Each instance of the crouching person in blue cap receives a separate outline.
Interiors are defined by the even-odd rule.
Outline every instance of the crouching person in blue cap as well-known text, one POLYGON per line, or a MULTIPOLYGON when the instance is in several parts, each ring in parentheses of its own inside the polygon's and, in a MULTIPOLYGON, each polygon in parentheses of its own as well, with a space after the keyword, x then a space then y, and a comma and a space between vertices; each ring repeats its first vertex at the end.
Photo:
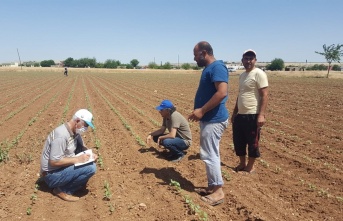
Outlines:
POLYGON ((96 165, 97 155, 94 153, 83 144, 82 133, 86 132, 89 126, 94 129, 92 122, 93 115, 87 109, 79 109, 74 115, 71 120, 54 129, 48 136, 43 149, 41 159, 41 166, 40 170, 41 176, 50 188, 53 188, 53 193, 60 198, 66 201, 71 201, 71 202, 79 200, 79 197, 73 196, 76 191, 85 186, 88 181, 96 172, 96 165))
POLYGON ((167 158, 173 162, 177 162, 181 160, 185 155, 184 150, 187 150, 190 146, 192 141, 192 137, 188 121, 178 112, 177 112, 175 107, 170 100, 163 100, 160 105, 156 107, 163 119, 161 128, 149 134, 147 141, 148 145, 153 139, 159 146, 162 146, 169 150, 170 154, 167 158), (166 129, 168 129, 169 133, 165 133, 166 129))

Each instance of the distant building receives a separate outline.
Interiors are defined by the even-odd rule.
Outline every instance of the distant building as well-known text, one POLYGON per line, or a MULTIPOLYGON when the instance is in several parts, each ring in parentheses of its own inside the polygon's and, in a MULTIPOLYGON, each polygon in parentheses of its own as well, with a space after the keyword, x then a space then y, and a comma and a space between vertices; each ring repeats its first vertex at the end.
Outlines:
POLYGON ((11 63, 4 63, 0 65, 3 67, 19 67, 19 63, 17 62, 13 62, 11 63))

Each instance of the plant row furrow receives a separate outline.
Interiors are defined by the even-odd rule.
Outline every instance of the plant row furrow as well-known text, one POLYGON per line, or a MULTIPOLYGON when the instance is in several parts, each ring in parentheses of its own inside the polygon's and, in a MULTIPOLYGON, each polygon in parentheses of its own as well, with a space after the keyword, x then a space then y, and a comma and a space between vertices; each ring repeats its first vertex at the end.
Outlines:
POLYGON ((145 143, 139 135, 133 130, 131 126, 126 120, 120 113, 110 102, 99 90, 94 84, 95 83, 91 82, 92 85, 98 93, 106 102, 110 108, 119 118, 123 125, 132 135, 136 140, 137 143, 142 147, 146 147, 146 145, 145 143))

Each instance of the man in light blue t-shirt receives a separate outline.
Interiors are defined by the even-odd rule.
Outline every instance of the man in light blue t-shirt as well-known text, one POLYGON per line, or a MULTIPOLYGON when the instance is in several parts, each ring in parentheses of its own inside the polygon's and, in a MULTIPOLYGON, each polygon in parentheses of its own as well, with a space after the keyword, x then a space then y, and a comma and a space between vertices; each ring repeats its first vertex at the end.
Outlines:
POLYGON ((195 191, 202 195, 201 199, 210 205, 214 206, 224 202, 224 193, 222 189, 223 181, 221 171, 221 163, 220 158, 219 143, 224 130, 227 128, 229 114, 225 104, 228 98, 228 70, 223 62, 215 59, 211 45, 207 42, 203 41, 197 44, 194 48, 194 59, 199 67, 204 67, 197 92, 194 101, 194 110, 189 117, 189 120, 194 121, 200 121, 200 157, 205 162, 208 182, 208 187, 196 189, 195 191))

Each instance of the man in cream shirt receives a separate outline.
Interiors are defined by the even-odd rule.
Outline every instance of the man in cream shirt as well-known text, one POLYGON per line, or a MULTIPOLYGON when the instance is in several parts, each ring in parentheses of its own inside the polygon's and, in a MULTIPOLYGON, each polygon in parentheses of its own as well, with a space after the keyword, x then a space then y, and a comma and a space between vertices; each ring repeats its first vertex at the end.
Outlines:
POLYGON ((260 69, 255 67, 256 60, 256 52, 250 49, 243 52, 242 61, 245 71, 240 75, 239 82, 239 92, 231 119, 233 130, 233 141, 236 155, 239 156, 240 162, 236 168, 236 172, 242 171, 250 173, 254 171, 254 163, 256 158, 260 157, 259 145, 260 131, 266 120, 265 116, 268 99, 268 81, 266 73, 260 69), (246 146, 248 146, 248 161, 246 164, 246 154, 247 156, 246 146))

